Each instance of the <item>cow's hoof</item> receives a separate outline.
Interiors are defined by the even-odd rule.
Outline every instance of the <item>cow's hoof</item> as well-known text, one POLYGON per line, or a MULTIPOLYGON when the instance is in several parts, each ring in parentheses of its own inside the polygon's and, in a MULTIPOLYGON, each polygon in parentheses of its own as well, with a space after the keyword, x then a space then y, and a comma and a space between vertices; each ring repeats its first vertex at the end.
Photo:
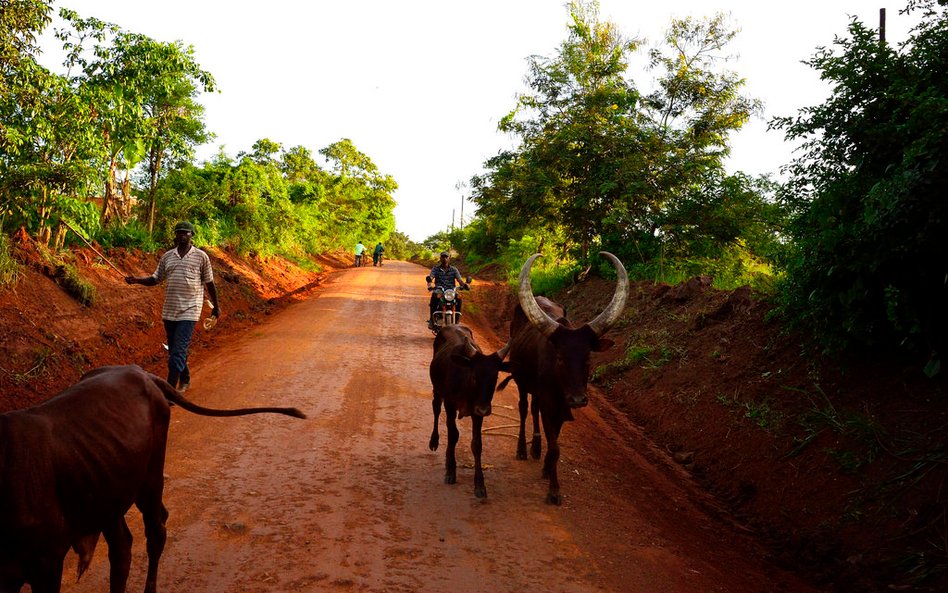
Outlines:
POLYGON ((539 459, 541 455, 541 446, 538 441, 531 444, 531 456, 535 459, 539 459))
POLYGON ((486 487, 475 487, 475 496, 478 498, 486 498, 487 494, 486 487))
POLYGON ((432 452, 433 451, 437 450, 439 446, 439 438, 436 436, 434 436, 430 439, 429 444, 429 448, 432 452))
POLYGON ((447 484, 456 484, 456 475, 446 474, 444 478, 444 483, 447 484))
POLYGON ((526 460, 527 458, 526 448, 521 449, 519 447, 516 453, 516 459, 521 460, 526 460))
POLYGON ((562 502, 562 498, 560 494, 548 493, 546 500, 548 504, 559 506, 562 502))

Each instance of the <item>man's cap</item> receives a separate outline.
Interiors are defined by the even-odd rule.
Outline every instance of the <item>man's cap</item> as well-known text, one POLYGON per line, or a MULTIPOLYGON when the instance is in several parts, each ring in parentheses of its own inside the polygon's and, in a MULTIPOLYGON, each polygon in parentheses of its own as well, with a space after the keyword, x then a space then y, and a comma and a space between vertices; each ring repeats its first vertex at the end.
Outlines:
POLYGON ((441 258, 442 257, 450 257, 450 254, 446 251, 444 251, 440 253, 441 258))
POLYGON ((194 234, 194 226, 189 222, 185 221, 181 221, 176 224, 174 228, 174 232, 185 231, 189 232, 194 234))

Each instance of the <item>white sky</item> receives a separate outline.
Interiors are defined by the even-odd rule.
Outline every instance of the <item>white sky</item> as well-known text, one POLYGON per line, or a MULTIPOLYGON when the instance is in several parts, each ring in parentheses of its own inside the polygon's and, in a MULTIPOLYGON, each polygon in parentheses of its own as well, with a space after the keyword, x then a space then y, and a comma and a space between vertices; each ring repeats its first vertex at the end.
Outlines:
MULTIPOLYGON (((512 142, 496 130, 497 121, 514 107, 516 93, 523 92, 528 55, 553 56, 567 34, 568 14, 565 1, 557 0, 260 0, 56 0, 54 11, 63 6, 162 41, 180 40, 194 46, 198 63, 215 77, 221 92, 203 97, 208 128, 218 136, 214 142, 198 149, 199 160, 211 157, 222 144, 231 157, 265 137, 289 147, 302 145, 314 152, 345 137, 397 182, 396 227, 418 242, 460 220, 461 202, 469 191, 457 185, 482 172, 482 163, 512 142)), ((667 0, 663 2, 600 0, 600 20, 615 22, 624 35, 659 42, 671 18, 729 13, 733 26, 742 29, 730 48, 737 58, 728 65, 748 81, 745 93, 764 101, 766 115, 733 137, 729 168, 753 174, 774 173, 791 158, 791 150, 776 132, 767 133, 765 120, 776 115, 794 115, 799 108, 819 103, 828 93, 815 72, 800 62, 845 32, 851 15, 875 29, 881 8, 886 8, 887 39, 894 44, 905 39, 911 23, 898 12, 905 3, 885 5, 888 0, 798 0, 781 4, 759 0, 667 0)), ((47 66, 60 71, 56 40, 44 35, 47 66)), ((652 77, 640 69, 628 73, 640 87, 652 77)), ((466 220, 474 207, 469 202, 464 205, 466 220)))

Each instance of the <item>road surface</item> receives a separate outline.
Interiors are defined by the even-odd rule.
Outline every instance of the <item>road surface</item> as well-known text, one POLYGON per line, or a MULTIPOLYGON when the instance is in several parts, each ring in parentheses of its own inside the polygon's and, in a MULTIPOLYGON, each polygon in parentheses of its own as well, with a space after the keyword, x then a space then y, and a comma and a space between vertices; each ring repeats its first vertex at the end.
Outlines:
MULTIPOLYGON (((173 408, 166 469, 165 503, 169 510, 168 541, 159 572, 159 592, 243 593, 284 591, 465 593, 716 592, 744 593, 816 591, 773 565, 747 532, 734 525, 688 478, 593 392, 591 405, 563 428, 561 468, 563 506, 547 506, 539 460, 515 460, 515 385, 497 395, 483 446, 488 499, 474 498, 469 420, 460 421, 458 484, 443 484, 445 430, 443 414, 440 426, 442 448, 432 453, 427 446, 431 429, 431 390, 427 372, 433 338, 423 323, 428 309, 423 267, 391 260, 383 268, 368 267, 340 272, 310 300, 292 305, 243 336, 193 360, 193 387, 186 395, 202 405, 221 408, 256 405, 296 406, 308 414, 306 421, 273 415, 210 419, 173 408)), ((76 585, 73 558, 68 559, 63 591, 77 593, 107 591, 106 544, 102 542, 90 571, 76 585)), ((135 536, 129 591, 142 590, 146 560, 140 517, 134 506, 127 518, 135 536)), ((483 349, 493 351, 504 340, 474 327, 483 349)))

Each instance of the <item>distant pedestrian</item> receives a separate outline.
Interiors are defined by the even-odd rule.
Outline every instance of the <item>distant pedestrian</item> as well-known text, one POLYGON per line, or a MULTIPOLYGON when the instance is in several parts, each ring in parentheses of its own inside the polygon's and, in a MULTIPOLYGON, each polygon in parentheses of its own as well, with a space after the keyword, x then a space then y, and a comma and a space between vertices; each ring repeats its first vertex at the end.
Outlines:
POLYGON ((366 250, 366 248, 360 239, 355 248, 355 267, 361 267, 363 259, 363 256, 366 250))
POLYGON ((175 247, 163 254, 154 273, 144 277, 126 276, 125 281, 129 284, 140 284, 146 286, 154 286, 167 280, 162 316, 167 338, 169 354, 168 365, 168 383, 184 392, 190 385, 190 371, 187 364, 188 352, 195 324, 199 320, 205 299, 205 289, 212 304, 211 316, 216 319, 221 314, 210 259, 206 252, 191 245, 195 227, 190 223, 183 220, 175 225, 175 247))
POLYGON ((382 254, 384 251, 384 247, 380 241, 375 247, 373 253, 373 266, 382 266, 382 254))

